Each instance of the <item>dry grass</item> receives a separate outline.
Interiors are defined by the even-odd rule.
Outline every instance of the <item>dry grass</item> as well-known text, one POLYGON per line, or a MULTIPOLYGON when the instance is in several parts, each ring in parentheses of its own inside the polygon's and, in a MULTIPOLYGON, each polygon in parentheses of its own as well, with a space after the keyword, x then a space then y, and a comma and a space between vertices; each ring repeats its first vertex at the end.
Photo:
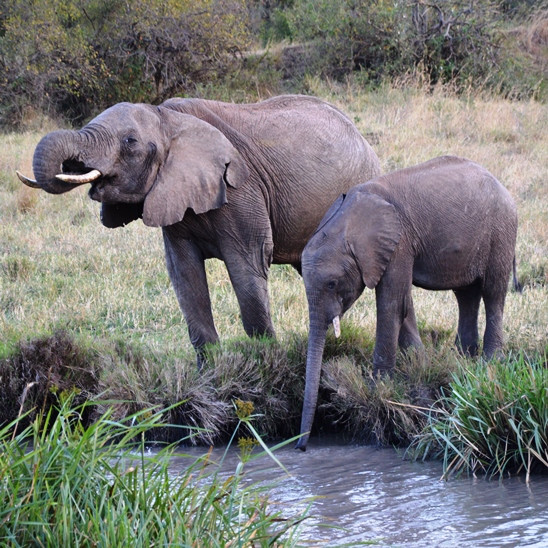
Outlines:
MULTIPOLYGON (((251 343, 245 338, 235 297, 224 264, 213 259, 208 266, 214 314, 223 344, 214 356, 214 367, 206 383, 196 375, 188 334, 166 272, 160 231, 136 222, 116 231, 103 228, 98 217, 98 205, 87 198, 84 188, 57 197, 24 189, 15 176, 15 168, 30 174, 33 149, 40 137, 52 127, 45 127, 38 132, 0 135, 0 358, 15 353, 19 343, 60 330, 93 348, 100 372, 99 386, 115 396, 135 402, 136 408, 186 398, 193 402, 178 418, 195 423, 211 415, 213 430, 229 420, 231 399, 244 395, 261 403, 255 406, 267 415, 263 422, 268 431, 284 435, 298 423, 308 324, 307 305, 302 281, 292 267, 273 266, 270 280, 273 318, 280 342, 270 348, 266 342, 251 343), (230 384, 228 379, 243 371, 249 377, 230 384), (285 421, 286 430, 273 423, 285 421), (289 378, 293 383, 290 391, 285 383, 289 378)), ((518 274, 525 287, 524 294, 508 293, 505 326, 508 348, 532 354, 546 351, 548 344, 548 140, 548 108, 536 101, 514 102, 471 90, 467 96, 457 97, 450 88, 439 87, 425 94, 421 80, 410 79, 369 94, 354 87, 328 84, 312 79, 308 84, 311 93, 332 101, 352 117, 362 132, 369 136, 385 171, 408 166, 442 154, 459 154, 481 163, 503 182, 517 200, 520 222, 517 247, 518 274)), ((336 361, 357 364, 360 379, 368 371, 375 328, 374 292, 367 290, 343 321, 343 341, 329 343, 326 358, 335 361, 322 395, 327 417, 343 420, 345 406, 332 395, 357 385, 353 373, 335 374, 336 361)), ((452 347, 457 321, 457 307, 452 293, 414 290, 419 325, 428 349, 427 364, 451 370, 457 361, 452 347)), ((416 396, 406 396, 411 404, 425 398, 415 388, 416 396)), ((388 409, 388 416, 398 415, 394 409, 388 409)), ((366 390, 359 383, 354 393, 366 390)), ((446 382, 437 376, 433 384, 446 382)), ((395 397, 387 392, 385 402, 395 397)), ((356 422, 347 422, 355 430, 356 422)))

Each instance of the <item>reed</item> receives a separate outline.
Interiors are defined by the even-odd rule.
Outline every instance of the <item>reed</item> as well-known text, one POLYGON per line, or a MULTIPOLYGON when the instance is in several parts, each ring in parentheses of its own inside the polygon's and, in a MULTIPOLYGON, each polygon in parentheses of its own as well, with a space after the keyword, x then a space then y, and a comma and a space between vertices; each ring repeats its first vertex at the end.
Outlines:
MULTIPOLYGON (((175 446, 164 446, 151 456, 143 441, 148 430, 161 427, 164 413, 143 411, 115 421, 110 408, 88 426, 81 421, 89 403, 75 407, 73 395, 60 395, 59 405, 38 416, 26 429, 17 432, 18 419, 0 429, 0 545, 8 547, 31 546, 129 546, 142 547, 174 545, 187 546, 295 546, 297 537, 297 526, 304 514, 287 519, 270 508, 265 490, 257 486, 244 486, 244 460, 250 456, 244 454, 242 462, 232 474, 223 473, 207 452, 200 459, 187 454, 188 465, 185 471, 175 476, 169 472, 169 463, 175 446)), ((256 433, 251 424, 252 416, 243 414, 240 418, 240 425, 247 425, 250 432, 256 433)))
POLYGON ((548 379, 547 356, 532 359, 521 352, 502 361, 494 361, 487 364, 470 362, 455 373, 447 393, 433 408, 427 426, 411 447, 410 453, 416 458, 436 457, 444 460, 444 478, 464 472, 497 476, 525 472, 527 480, 532 472, 548 469, 548 379))

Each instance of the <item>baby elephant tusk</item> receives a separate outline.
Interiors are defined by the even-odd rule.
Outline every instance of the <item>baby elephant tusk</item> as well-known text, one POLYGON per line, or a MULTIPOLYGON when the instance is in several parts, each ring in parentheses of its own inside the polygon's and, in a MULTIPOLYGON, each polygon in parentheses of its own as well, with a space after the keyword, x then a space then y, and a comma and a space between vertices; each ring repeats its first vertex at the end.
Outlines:
POLYGON ((26 185, 32 188, 42 188, 42 186, 35 180, 27 177, 17 170, 16 169, 16 173, 19 179, 26 185))
POLYGON ((339 316, 337 316, 333 318, 333 322, 334 333, 336 338, 339 338, 341 333, 340 328, 340 320, 339 316))
POLYGON ((56 178, 62 181, 67 183, 80 184, 88 183, 93 181, 97 179, 102 175, 100 171, 95 169, 87 173, 78 175, 64 174, 57 174, 56 178))

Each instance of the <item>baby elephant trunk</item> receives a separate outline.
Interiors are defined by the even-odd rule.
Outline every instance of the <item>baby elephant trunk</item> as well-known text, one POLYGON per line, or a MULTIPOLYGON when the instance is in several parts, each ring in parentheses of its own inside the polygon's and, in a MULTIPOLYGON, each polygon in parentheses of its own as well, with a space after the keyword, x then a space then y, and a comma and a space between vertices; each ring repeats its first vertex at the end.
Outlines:
POLYGON ((306 451, 308 441, 314 418, 317 403, 320 381, 322 360, 326 336, 326 328, 322 326, 316 325, 310 329, 307 356, 305 390, 301 422, 300 437, 295 448, 306 451))

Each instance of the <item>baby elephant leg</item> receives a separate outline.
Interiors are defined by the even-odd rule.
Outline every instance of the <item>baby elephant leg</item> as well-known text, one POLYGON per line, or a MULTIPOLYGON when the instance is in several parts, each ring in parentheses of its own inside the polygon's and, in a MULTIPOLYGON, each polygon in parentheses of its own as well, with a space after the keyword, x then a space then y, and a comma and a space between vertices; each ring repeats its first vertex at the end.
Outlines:
POLYGON ((411 266, 402 263, 387 270, 375 289, 376 295, 376 310, 377 314, 376 339, 373 359, 374 373, 386 374, 391 375, 395 366, 398 343, 402 343, 406 346, 420 344, 420 338, 418 334, 411 297, 411 266), (409 266, 407 277, 405 266, 409 266))
POLYGON ((402 350, 406 350, 411 347, 418 349, 422 348, 423 344, 418 331, 411 292, 411 287, 405 300, 405 307, 404 311, 405 315, 400 330, 398 341, 398 345, 402 350))
POLYGON ((465 355, 474 356, 477 354, 478 346, 478 315, 481 296, 481 291, 479 285, 470 286, 454 290, 455 295, 457 299, 459 311, 458 332, 455 343, 458 347, 465 355))
POLYGON ((483 296, 486 314, 486 324, 484 336, 483 353, 486 358, 497 357, 502 357, 503 337, 503 311, 504 307, 506 290, 501 290, 492 293, 488 291, 483 296))

